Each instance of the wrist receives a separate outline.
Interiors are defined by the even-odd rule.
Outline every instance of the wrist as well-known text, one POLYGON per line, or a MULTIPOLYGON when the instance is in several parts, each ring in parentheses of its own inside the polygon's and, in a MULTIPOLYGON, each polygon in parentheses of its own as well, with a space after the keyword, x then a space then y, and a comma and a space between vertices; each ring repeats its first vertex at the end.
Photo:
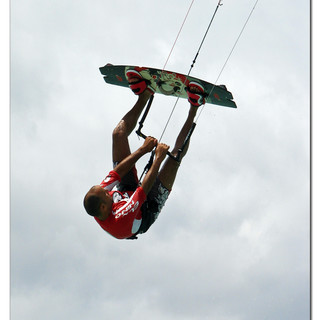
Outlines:
POLYGON ((160 166, 163 161, 163 160, 157 157, 155 157, 153 162, 153 166, 157 167, 161 167, 160 166))
POLYGON ((142 146, 136 151, 139 153, 143 155, 149 152, 146 147, 142 146))

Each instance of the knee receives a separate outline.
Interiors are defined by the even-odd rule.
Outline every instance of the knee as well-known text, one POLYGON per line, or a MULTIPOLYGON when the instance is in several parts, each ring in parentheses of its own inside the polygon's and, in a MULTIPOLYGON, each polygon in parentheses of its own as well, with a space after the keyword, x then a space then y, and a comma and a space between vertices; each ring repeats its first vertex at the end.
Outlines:
POLYGON ((122 119, 114 129, 112 133, 112 134, 113 139, 124 138, 122 137, 127 137, 128 135, 125 124, 123 120, 122 119))
POLYGON ((178 158, 179 159, 178 162, 179 163, 186 154, 188 149, 188 145, 186 145, 183 149, 178 147, 174 147, 174 148, 171 152, 171 153, 173 156, 178 158))

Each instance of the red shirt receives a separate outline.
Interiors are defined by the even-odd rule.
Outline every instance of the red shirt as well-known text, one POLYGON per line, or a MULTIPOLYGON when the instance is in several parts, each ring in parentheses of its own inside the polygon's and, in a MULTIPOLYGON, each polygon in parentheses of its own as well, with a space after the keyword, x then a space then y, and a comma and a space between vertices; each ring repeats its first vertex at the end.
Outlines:
POLYGON ((121 180, 121 179, 117 172, 112 170, 101 183, 100 186, 104 188, 113 198, 112 212, 106 220, 102 221, 95 217, 95 219, 100 226, 107 232, 116 238, 121 239, 130 237, 137 232, 141 224, 141 207, 146 199, 146 195, 143 189, 139 187, 134 191, 121 192, 112 190, 121 180))

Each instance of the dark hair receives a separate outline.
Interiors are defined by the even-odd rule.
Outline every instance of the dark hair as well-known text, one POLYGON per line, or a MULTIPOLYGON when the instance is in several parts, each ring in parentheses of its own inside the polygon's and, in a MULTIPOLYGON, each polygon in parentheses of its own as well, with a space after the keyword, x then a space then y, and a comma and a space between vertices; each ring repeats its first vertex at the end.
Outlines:
POLYGON ((102 202, 100 198, 100 197, 97 196, 91 193, 92 194, 87 194, 84 199, 84 206, 86 210, 87 213, 92 216, 98 216, 100 213, 100 206, 102 202))

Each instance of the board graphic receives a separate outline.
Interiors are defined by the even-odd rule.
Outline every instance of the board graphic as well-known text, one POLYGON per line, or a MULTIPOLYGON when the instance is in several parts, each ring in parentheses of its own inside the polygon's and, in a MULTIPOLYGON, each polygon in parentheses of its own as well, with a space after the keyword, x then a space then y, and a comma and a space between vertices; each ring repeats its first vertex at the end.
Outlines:
POLYGON ((156 93, 184 98, 188 99, 186 88, 191 80, 200 83, 204 88, 207 95, 206 99, 206 103, 210 104, 214 104, 222 106, 236 108, 236 104, 233 100, 232 93, 227 90, 226 86, 222 85, 214 85, 208 82, 189 76, 174 72, 152 68, 145 67, 118 65, 107 64, 106 66, 99 68, 101 73, 104 77, 105 82, 111 84, 129 88, 126 72, 129 70, 135 70, 139 72, 143 78, 149 81, 156 90, 156 93))

